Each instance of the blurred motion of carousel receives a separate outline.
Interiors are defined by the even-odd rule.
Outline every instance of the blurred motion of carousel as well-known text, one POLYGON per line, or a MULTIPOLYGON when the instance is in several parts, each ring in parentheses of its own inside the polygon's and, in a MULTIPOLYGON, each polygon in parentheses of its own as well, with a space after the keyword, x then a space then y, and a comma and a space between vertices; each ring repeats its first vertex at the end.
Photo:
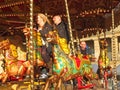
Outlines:
POLYGON ((119 90, 120 87, 117 75, 117 66, 119 66, 118 54, 120 49, 118 50, 120 39, 120 16, 120 1, 118 0, 76 0, 0 0, 0 28, 1 26, 0 35, 0 66, 1 64, 0 71, 0 90, 85 90, 119 90), (34 46, 34 42, 33 37, 34 39, 33 30, 36 23, 35 19, 38 13, 43 13, 47 16, 52 20, 52 17, 57 14, 61 15, 61 16, 68 24, 70 35, 70 41, 69 45, 71 50, 71 55, 66 55, 59 46, 59 44, 53 42, 57 42, 57 38, 55 36, 56 33, 52 32, 50 38, 52 43, 54 47, 53 51, 54 57, 51 58, 51 65, 54 66, 48 69, 52 70, 52 74, 47 72, 47 70, 43 71, 46 65, 42 60, 38 60, 37 57, 40 57, 35 50, 34 46), (79 45, 80 41, 90 41, 88 44, 92 47, 94 46, 93 50, 94 54, 93 56, 85 56, 81 55, 79 51, 79 45), (29 38, 25 36, 23 30, 29 31, 29 38), (97 63, 97 71, 94 71, 92 65, 97 63), (108 57, 108 49, 112 50, 109 56, 112 58, 108 57), (109 42, 108 38, 112 39, 109 42), (112 44, 110 49, 109 44, 112 44), (92 41, 95 44, 91 44, 92 41), (27 46, 29 42, 29 47, 27 46))

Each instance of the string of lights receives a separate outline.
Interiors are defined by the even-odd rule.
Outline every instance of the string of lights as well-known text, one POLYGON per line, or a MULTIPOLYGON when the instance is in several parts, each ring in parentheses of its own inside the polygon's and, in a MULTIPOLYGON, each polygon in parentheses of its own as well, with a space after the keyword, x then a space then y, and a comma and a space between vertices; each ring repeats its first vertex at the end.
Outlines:
POLYGON ((31 2, 28 0, 25 1, 27 2, 23 1, 11 2, 12 3, 0 5, 0 9, 3 8, 10 7, 18 5, 25 4, 31 2))

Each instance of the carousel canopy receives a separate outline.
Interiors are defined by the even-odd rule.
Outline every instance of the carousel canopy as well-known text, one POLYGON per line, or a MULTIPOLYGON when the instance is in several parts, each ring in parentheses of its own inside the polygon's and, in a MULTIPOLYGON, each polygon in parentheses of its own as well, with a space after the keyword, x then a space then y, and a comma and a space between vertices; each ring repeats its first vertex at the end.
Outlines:
MULTIPOLYGON (((98 29, 95 28, 105 29, 107 28, 108 30, 111 26, 111 10, 115 8, 115 15, 116 13, 115 24, 118 25, 119 23, 120 17, 120 8, 119 4, 120 0, 68 0, 68 6, 70 15, 70 19, 72 23, 72 28, 80 32, 87 31, 95 33, 98 29)), ((6 32, 14 32, 18 31, 26 25, 27 22, 29 25, 30 11, 30 1, 28 0, 0 0, 0 35, 5 35, 6 32)), ((62 19, 68 20, 65 18, 67 18, 65 5, 65 1, 63 0, 33 0, 34 5, 33 6, 34 18, 37 13, 45 13, 50 18, 52 18, 54 14, 59 14, 64 18, 62 19)))

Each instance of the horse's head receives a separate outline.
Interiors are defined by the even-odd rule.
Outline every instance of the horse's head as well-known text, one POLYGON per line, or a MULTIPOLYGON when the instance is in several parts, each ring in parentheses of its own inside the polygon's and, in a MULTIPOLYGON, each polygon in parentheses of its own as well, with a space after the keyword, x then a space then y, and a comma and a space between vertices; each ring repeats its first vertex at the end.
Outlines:
POLYGON ((47 41, 53 44, 57 44, 58 40, 57 42, 58 38, 57 40, 58 36, 56 32, 57 31, 51 31, 47 34, 46 35, 47 41))
POLYGON ((9 49, 10 43, 11 42, 7 39, 0 42, 0 49, 4 50, 9 49))
POLYGON ((107 41, 105 40, 100 40, 100 48, 102 49, 106 49, 108 45, 107 41))
POLYGON ((25 28, 22 30, 25 36, 29 36, 30 34, 30 28, 25 28))

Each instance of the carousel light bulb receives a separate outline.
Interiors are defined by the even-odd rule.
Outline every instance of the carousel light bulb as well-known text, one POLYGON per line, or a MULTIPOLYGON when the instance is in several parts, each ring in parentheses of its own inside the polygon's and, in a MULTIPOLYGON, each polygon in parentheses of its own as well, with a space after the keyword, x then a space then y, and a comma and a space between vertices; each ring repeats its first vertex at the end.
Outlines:
POLYGON ((89 11, 90 14, 92 14, 92 11, 89 11))
MULTIPOLYGON (((32 53, 34 51, 31 50, 28 52, 32 53)), ((30 57, 32 57, 31 55, 30 57)))
MULTIPOLYGON (((33 49, 32 45, 30 45, 31 51, 30 49, 31 53, 33 53, 32 49, 33 49)), ((31 42, 31 44, 32 44, 32 43, 31 42)))
POLYGON ((106 10, 104 10, 104 13, 106 13, 106 10))
MULTIPOLYGON (((29 42, 32 43, 32 41, 29 42)), ((31 47, 31 46, 30 45, 30 47, 31 47)))
POLYGON ((97 11, 93 10, 93 14, 94 13, 97 11))
POLYGON ((101 12, 104 10, 100 9, 100 13, 101 12))

